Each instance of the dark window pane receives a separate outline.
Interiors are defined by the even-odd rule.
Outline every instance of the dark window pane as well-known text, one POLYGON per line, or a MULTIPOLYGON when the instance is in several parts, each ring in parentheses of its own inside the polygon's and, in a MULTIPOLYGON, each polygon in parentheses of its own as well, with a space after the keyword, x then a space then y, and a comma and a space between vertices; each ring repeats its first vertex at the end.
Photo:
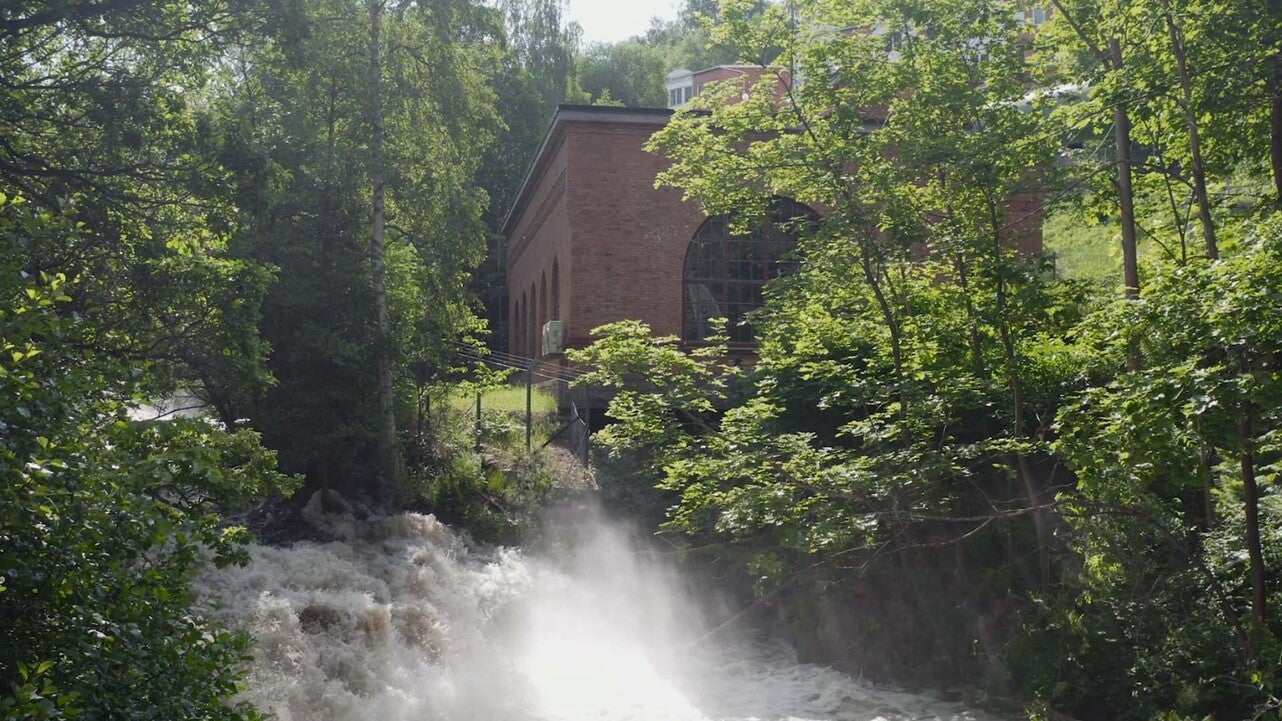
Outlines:
POLYGON ((766 246, 760 243, 741 240, 732 240, 728 245, 728 253, 730 261, 728 269, 730 279, 763 281, 767 279, 768 252, 766 246))
POLYGON ((723 243, 719 240, 702 243, 700 249, 700 271, 701 277, 719 279, 725 276, 724 263, 723 243))
POLYGON ((700 228, 695 239, 705 240, 724 240, 728 235, 728 220, 723 216, 716 216, 707 220, 700 228))
POLYGON ((765 247, 761 240, 752 238, 733 238, 728 241, 727 246, 727 255, 732 259, 752 259, 760 257, 765 247))
POLYGON ((703 340, 718 332, 719 328, 713 326, 709 321, 714 318, 725 316, 724 301, 725 288, 721 285, 691 282, 685 284, 685 326, 687 340, 703 340))
POLYGON ((742 315, 738 319, 731 321, 729 331, 730 343, 742 344, 753 343, 755 336, 754 329, 749 325, 743 322, 742 315))
POLYGON ((790 272, 797 266, 796 236, 812 223, 813 212, 793 201, 778 198, 764 221, 745 235, 730 238, 728 219, 723 216, 709 218, 699 229, 692 240, 685 264, 684 336, 686 340, 700 341, 720 332, 728 332, 732 343, 741 344, 752 343, 755 337, 753 329, 744 322, 744 315, 761 306, 763 285, 768 281, 790 272), (713 327, 708 321, 715 317, 727 317, 728 328, 713 327))

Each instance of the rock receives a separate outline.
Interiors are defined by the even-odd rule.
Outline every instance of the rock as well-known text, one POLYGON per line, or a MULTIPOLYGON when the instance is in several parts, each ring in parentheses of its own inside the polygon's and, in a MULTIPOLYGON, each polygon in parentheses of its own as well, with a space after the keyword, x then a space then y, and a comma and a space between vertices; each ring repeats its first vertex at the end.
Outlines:
POLYGON ((313 493, 300 512, 301 518, 315 530, 329 537, 346 542, 354 541, 356 534, 356 520, 353 514, 353 507, 342 495, 332 489, 322 489, 313 493))
POLYGON ((342 614, 334 608, 313 604, 303 609, 298 616, 300 625, 305 632, 312 634, 323 633, 336 626, 342 622, 342 614))

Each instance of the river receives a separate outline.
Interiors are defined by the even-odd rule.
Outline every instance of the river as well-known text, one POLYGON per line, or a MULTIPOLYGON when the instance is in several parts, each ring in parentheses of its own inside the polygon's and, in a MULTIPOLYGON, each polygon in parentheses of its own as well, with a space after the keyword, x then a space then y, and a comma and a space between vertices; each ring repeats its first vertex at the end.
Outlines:
POLYGON ((339 542, 253 547, 250 566, 208 571, 197 581, 197 591, 229 625, 250 630, 256 642, 246 699, 283 721, 719 721, 971 719, 986 721, 992 717, 930 698, 878 688, 824 667, 797 663, 788 647, 715 624, 727 611, 710 610, 665 558, 589 512, 581 511, 560 522, 573 529, 539 552, 477 547, 430 516, 408 514, 362 521, 331 516, 339 542))

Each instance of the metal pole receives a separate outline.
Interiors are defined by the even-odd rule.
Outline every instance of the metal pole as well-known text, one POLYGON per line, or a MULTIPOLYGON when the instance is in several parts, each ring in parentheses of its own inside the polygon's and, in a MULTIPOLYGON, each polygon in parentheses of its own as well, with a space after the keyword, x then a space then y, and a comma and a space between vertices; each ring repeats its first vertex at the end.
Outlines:
POLYGON ((415 410, 415 435, 414 446, 412 452, 412 460, 415 467, 417 467, 419 458, 421 454, 421 448, 423 440, 423 421, 424 411, 423 407, 425 395, 424 385, 420 382, 417 387, 417 394, 415 410))
POLYGON ((532 444, 532 387, 533 371, 538 360, 533 360, 527 370, 526 397, 526 441, 527 453, 531 452, 532 444))
POLYGON ((590 460, 590 436, 591 430, 590 426, 591 416, 591 396, 590 387, 585 386, 584 421, 583 462, 585 468, 588 467, 590 460))

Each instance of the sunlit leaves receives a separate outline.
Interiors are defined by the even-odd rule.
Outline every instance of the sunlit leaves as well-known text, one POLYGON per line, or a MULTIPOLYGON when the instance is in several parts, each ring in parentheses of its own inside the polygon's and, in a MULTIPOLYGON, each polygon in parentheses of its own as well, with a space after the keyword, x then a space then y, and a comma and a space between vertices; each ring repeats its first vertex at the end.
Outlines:
POLYGON ((0 306, 15 312, 0 320, 0 370, 0 612, 7 621, 0 631, 0 716, 6 719, 160 714, 175 718, 238 719, 255 717, 248 708, 227 703, 236 690, 247 641, 214 629, 192 608, 188 584, 198 558, 209 551, 219 563, 244 561, 245 532, 220 529, 222 514, 262 496, 290 491, 294 482, 275 471, 275 458, 250 431, 227 433, 210 420, 140 422, 129 420, 129 407, 142 396, 149 375, 129 359, 96 350, 91 342, 99 329, 73 311, 79 284, 64 277, 23 271, 31 246, 86 232, 63 215, 39 213, 10 200, 0 211, 0 306), (22 349, 19 363, 4 362, 16 347, 22 349))
POLYGON ((502 29, 498 14, 473 2, 387 3, 382 26, 384 164, 387 218, 384 259, 391 337, 379 340, 370 249, 373 176, 370 127, 369 20, 366 3, 316 0, 292 5, 293 19, 307 31, 248 38, 236 51, 238 62, 225 65, 225 85, 211 103, 234 193, 247 209, 233 236, 234 255, 248 263, 270 264, 279 270, 256 321, 272 351, 268 364, 276 383, 256 395, 239 395, 237 406, 291 470, 322 474, 347 491, 371 488, 376 420, 376 351, 386 342, 400 408, 407 412, 415 401, 412 366, 416 361, 443 368, 453 363, 453 341, 483 331, 467 289, 469 272, 484 258, 486 195, 474 182, 483 154, 500 126, 490 74, 498 61, 502 29))

